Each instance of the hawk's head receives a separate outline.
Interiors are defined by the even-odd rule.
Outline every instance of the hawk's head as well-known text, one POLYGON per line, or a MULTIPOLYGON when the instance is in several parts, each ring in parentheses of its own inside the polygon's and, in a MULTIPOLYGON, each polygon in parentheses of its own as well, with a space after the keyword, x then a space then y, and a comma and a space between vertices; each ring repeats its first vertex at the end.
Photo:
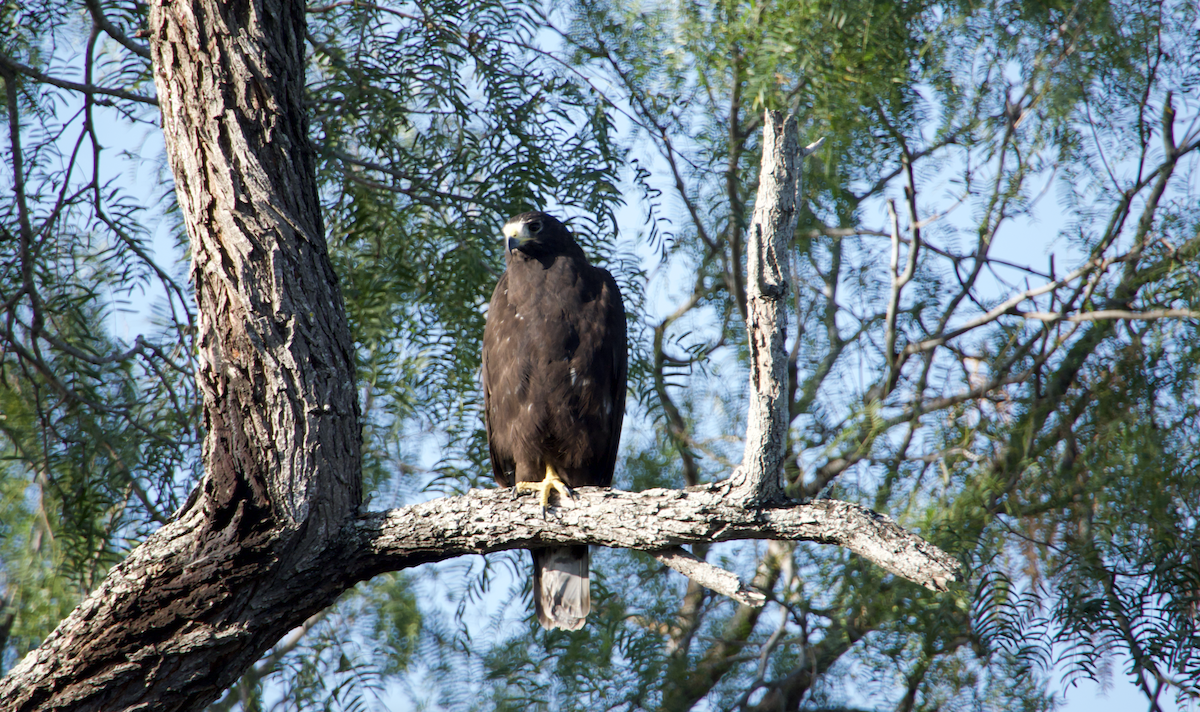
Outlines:
POLYGON ((510 218, 503 227, 503 233, 506 239, 506 252, 518 251, 533 256, 561 253, 574 243, 567 228, 553 216, 542 212, 527 212, 510 218))

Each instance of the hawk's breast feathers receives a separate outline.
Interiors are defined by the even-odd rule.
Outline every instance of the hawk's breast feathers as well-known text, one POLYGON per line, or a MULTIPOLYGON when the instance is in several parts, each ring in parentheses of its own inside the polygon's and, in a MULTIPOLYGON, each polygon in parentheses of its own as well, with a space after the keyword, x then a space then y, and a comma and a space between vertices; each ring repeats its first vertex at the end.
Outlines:
MULTIPOLYGON (((592 266, 565 226, 548 214, 535 212, 515 216, 505 225, 506 269, 495 289, 489 307, 483 345, 483 380, 486 426, 494 478, 501 487, 540 481, 551 472, 571 487, 611 485, 624 413, 627 372, 627 339, 625 314, 617 284, 606 270, 592 266)), ((566 546, 534 551, 534 599, 542 626, 578 629, 590 609, 587 546, 566 546)))

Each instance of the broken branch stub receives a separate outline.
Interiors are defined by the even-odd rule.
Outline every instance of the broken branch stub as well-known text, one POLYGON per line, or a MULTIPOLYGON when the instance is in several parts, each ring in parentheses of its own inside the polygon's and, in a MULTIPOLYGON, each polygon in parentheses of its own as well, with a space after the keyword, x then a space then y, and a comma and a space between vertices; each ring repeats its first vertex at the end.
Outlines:
POLYGON ((754 211, 747 237, 747 329, 750 357, 750 394, 743 464, 734 474, 734 495, 749 507, 759 507, 785 499, 781 478, 788 423, 786 328, 786 300, 789 288, 789 244, 796 226, 802 155, 795 118, 769 109, 764 116, 762 164, 754 211))

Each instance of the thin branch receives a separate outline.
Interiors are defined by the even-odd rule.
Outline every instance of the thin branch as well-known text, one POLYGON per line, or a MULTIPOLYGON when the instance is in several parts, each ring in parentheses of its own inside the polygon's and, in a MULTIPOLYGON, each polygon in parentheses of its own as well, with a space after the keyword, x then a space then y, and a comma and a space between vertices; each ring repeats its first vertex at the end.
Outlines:
POLYGON ((0 73, 6 86, 6 106, 9 132, 10 152, 12 159, 14 197, 17 204, 20 235, 20 259, 24 276, 24 290, 29 291, 31 287, 30 283, 31 255, 33 232, 25 191, 25 179, 23 165, 24 156, 21 145, 18 88, 10 73, 0 73))
MULTIPOLYGON (((676 150, 667 127, 661 124, 654 118, 659 112, 652 107, 647 105, 642 94, 634 90, 636 83, 614 58, 598 35, 594 35, 603 57, 628 90, 628 99, 632 108, 636 109, 642 120, 633 120, 654 142, 660 154, 667 162, 672 174, 675 190, 688 212, 697 231, 697 235, 708 248, 710 252, 718 252, 716 241, 709 235, 701 218, 701 210, 687 190, 683 174, 679 165, 679 159, 687 160, 676 150)), ((567 33, 557 27, 546 18, 547 26, 559 35, 568 46, 573 46, 591 53, 596 52, 594 48, 585 47, 567 33)))
POLYGON ((123 459, 108 440, 100 440, 101 447, 107 451, 110 457, 124 472, 130 487, 146 509, 151 519, 161 525, 167 523, 168 517, 159 512, 155 504, 142 486, 137 477, 130 469, 123 459))
POLYGON ((1072 282, 1088 272, 1103 273, 1112 264, 1129 259, 1129 254, 1119 257, 1093 260, 1064 277, 1024 291, 1010 297, 996 307, 956 328, 935 337, 907 345, 902 352, 907 355, 932 349, 974 329, 991 322, 1012 311, 1021 302, 1057 289, 1072 282))
POLYGON ((1103 320, 1138 320, 1143 321, 1170 318, 1179 318, 1200 319, 1200 311, 1184 309, 1161 309, 1139 312, 1124 310, 1109 309, 1075 314, 1067 314, 1048 312, 1012 312, 1021 318, 1050 322, 1064 321, 1069 322, 1085 322, 1103 320))
MULTIPOLYGON (((714 685, 737 664, 757 658, 755 654, 745 654, 746 643, 765 609, 740 605, 733 615, 724 622, 720 634, 698 660, 676 655, 671 662, 674 666, 667 678, 668 684, 664 687, 662 709, 675 710, 690 710, 698 701, 709 693, 714 685)), ((792 557, 795 546, 792 542, 772 541, 767 544, 765 556, 760 557, 752 585, 759 590, 772 591, 778 582, 787 560, 792 557)))
POLYGON ((85 3, 97 26, 116 41, 137 55, 150 61, 151 55, 148 46, 136 42, 113 24, 104 13, 98 0, 85 0, 85 3))
MULTIPOLYGON (((754 680, 747 686, 737 705, 737 709, 745 709, 754 693, 763 686, 769 667, 770 658, 786 633, 791 611, 787 604, 781 602, 780 609, 780 622, 768 640, 762 647, 758 656, 758 666, 754 680)), ((794 560, 791 556, 782 558, 781 565, 781 573, 784 595, 793 586, 795 578, 795 571, 794 560)))
MULTIPOLYGON (((862 227, 852 228, 820 228, 811 230, 807 233, 810 238, 825 237, 842 238, 849 237, 873 237, 890 239, 890 234, 885 231, 862 227)), ((1025 272, 1029 274, 1047 279, 1053 279, 1052 273, 1039 271, 1026 265, 1022 265, 990 256, 984 258, 988 265, 997 265, 1025 272)), ((930 243, 921 241, 921 249, 930 251, 957 264, 968 259, 975 259, 974 255, 960 255, 938 247, 930 243)), ((924 227, 932 223, 935 218, 943 216, 947 213, 943 212, 938 215, 921 221, 919 225, 924 227)), ((901 236, 900 240, 902 244, 912 244, 909 239, 901 236)))
POLYGON ((893 200, 887 200, 887 206, 892 226, 891 277, 891 289, 885 319, 885 357, 894 376, 889 378, 889 382, 893 382, 897 364, 897 354, 895 353, 897 313, 902 289, 912 280, 915 270, 920 244, 919 232, 914 225, 904 273, 899 273, 900 245, 900 233, 899 220, 893 200))
POLYGON ((678 546, 650 553, 655 559, 706 588, 728 597, 744 605, 760 607, 766 602, 766 596, 761 592, 745 586, 736 574, 712 565, 678 546))
POLYGON ((0 52, 0 67, 10 72, 23 75, 37 82, 48 84, 61 88, 82 93, 88 95, 95 95, 108 96, 158 106, 157 99, 123 90, 78 83, 52 77, 16 61, 0 52))
POLYGON ((703 273, 697 279, 690 299, 661 321, 653 331, 653 345, 654 363, 652 371, 652 381, 667 419, 667 432, 680 454, 683 466, 684 481, 689 487, 700 484, 698 465, 689 445, 690 439, 686 422, 670 395, 664 369, 668 358, 665 352, 664 342, 666 331, 670 325, 696 307, 709 291, 703 284, 703 273))
POLYGON ((413 187, 405 188, 368 179, 343 166, 343 174, 353 181, 368 188, 406 195, 423 204, 435 207, 441 205, 432 199, 440 197, 487 207, 494 207, 490 203, 471 196, 442 191, 432 187, 423 179, 376 162, 360 158, 341 150, 326 147, 327 152, 344 163, 385 174, 399 181, 408 181, 413 187))
MULTIPOLYGON (((308 6, 305 11, 310 14, 320 14, 327 13, 339 8, 348 7, 359 9, 367 9, 379 12, 391 14, 398 17, 419 22, 426 22, 428 18, 400 11, 374 3, 364 2, 357 0, 345 0, 318 6, 308 6)), ((443 25, 440 29, 448 29, 443 25)))

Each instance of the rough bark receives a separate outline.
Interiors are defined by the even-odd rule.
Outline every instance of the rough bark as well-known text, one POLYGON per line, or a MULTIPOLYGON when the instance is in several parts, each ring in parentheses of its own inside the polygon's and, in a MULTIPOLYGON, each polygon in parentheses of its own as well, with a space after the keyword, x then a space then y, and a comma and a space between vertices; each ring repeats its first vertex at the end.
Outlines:
MULTIPOLYGON (((741 507, 745 479, 683 490, 635 493, 582 489, 577 500, 543 518, 532 499, 512 501, 507 492, 481 491, 382 513, 360 514, 360 437, 352 348, 344 306, 328 259, 302 105, 304 5, 293 1, 154 0, 150 16, 151 44, 166 144, 191 245, 199 315, 200 368, 197 376, 204 399, 206 476, 186 506, 112 571, 99 587, 0 683, 0 710, 196 710, 210 703, 279 639, 363 577, 457 556, 556 543, 583 543, 661 551, 683 544, 748 538, 803 539, 845 546, 900 575, 938 590, 955 577, 955 560, 886 519, 855 505, 827 501, 789 506, 768 485, 752 487, 762 508, 741 507)), ((778 301, 770 281, 755 280, 763 301, 778 301)), ((778 484, 778 455, 759 469, 778 484)))
POLYGON ((360 503, 360 441, 352 345, 342 299, 328 258, 315 181, 315 164, 302 109, 305 19, 303 6, 286 0, 174 3, 154 2, 150 18, 156 82, 161 104, 166 147, 190 241, 199 317, 200 387, 205 404, 207 486, 202 504, 214 516, 225 509, 228 517, 247 500, 280 525, 307 527, 306 535, 317 541, 336 531, 360 503))
POLYGON ((829 500, 748 510, 730 496, 732 484, 727 480, 684 490, 657 489, 634 493, 602 488, 579 488, 573 503, 552 509, 544 519, 536 498, 527 496, 514 501, 507 490, 475 490, 460 497, 444 498, 358 518, 345 538, 344 568, 353 569, 358 577, 466 554, 479 554, 551 544, 582 543, 655 552, 679 545, 748 539, 803 540, 844 546, 893 573, 934 590, 943 590, 957 575, 958 561, 888 518, 855 504, 829 500))
POLYGON ((263 526, 258 532, 243 532, 234 522, 221 527, 197 506, 159 530, 111 571, 105 580, 47 639, 0 680, 0 710, 197 710, 215 699, 285 633, 313 613, 331 604, 348 585, 328 575, 336 561, 327 556, 300 568, 284 564, 284 537, 263 526))
POLYGON ((333 601, 340 590, 318 563, 360 502, 360 440, 351 342, 341 297, 326 252, 311 152, 302 114, 304 6, 293 2, 158 1, 150 9, 151 42, 166 145, 191 246, 199 313, 200 385, 204 400, 206 477, 183 511, 116 567, 102 585, 0 683, 0 707, 7 709, 196 709, 215 698, 289 628, 333 601))
POLYGON ((743 465, 734 476, 737 496, 751 507, 781 501, 784 497, 781 476, 788 424, 786 326, 786 307, 789 288, 789 244, 796 226, 799 173, 802 158, 796 119, 768 109, 764 115, 763 146, 759 186, 753 215, 747 236, 747 326, 750 360, 750 393, 743 465))

